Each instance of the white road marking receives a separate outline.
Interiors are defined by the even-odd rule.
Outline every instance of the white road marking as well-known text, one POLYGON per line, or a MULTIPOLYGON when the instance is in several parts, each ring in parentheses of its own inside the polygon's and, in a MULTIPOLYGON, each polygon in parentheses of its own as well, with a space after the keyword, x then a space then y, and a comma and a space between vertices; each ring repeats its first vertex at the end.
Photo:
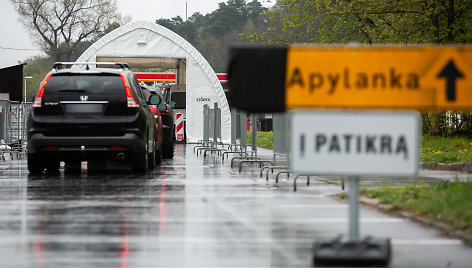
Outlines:
POLYGON ((341 204, 330 204, 326 205, 320 204, 282 204, 277 207, 284 208, 308 208, 312 209, 319 208, 326 208, 341 209, 345 209, 349 207, 349 205, 341 204))
POLYGON ((416 245, 435 246, 448 246, 462 245, 462 241, 457 239, 392 239, 392 244, 395 245, 416 245))

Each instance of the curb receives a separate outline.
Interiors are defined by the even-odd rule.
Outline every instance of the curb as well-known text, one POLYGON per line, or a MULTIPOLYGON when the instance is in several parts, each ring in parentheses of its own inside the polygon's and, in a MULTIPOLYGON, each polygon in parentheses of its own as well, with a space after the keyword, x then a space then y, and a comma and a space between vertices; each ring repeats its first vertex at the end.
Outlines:
MULTIPOLYGON (((467 236, 463 231, 451 231, 449 223, 438 221, 433 221, 406 211, 396 210, 392 210, 392 206, 387 204, 380 204, 379 200, 375 198, 370 198, 364 195, 359 195, 359 204, 368 208, 377 210, 388 215, 410 220, 417 223, 421 224, 425 226, 433 228, 441 232, 441 235, 450 238, 460 239, 464 244, 468 246, 472 246, 472 238, 467 236)), ((343 203, 348 203, 348 200, 340 198, 339 195, 332 195, 331 197, 336 200, 343 203)))
POLYGON ((420 166, 421 169, 435 170, 448 171, 452 171, 464 173, 472 173, 472 163, 455 163, 451 164, 435 163, 421 163, 420 166))

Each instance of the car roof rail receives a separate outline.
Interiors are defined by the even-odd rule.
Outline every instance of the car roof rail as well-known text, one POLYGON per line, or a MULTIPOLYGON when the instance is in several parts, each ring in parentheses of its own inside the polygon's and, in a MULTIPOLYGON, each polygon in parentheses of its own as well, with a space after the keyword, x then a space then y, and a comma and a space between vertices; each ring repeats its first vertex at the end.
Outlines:
POLYGON ((72 65, 85 65, 87 70, 91 69, 90 68, 89 65, 95 65, 95 66, 99 65, 103 65, 118 66, 122 69, 130 69, 128 63, 120 62, 55 62, 53 66, 53 68, 57 71, 58 69, 59 71, 61 66, 72 65))

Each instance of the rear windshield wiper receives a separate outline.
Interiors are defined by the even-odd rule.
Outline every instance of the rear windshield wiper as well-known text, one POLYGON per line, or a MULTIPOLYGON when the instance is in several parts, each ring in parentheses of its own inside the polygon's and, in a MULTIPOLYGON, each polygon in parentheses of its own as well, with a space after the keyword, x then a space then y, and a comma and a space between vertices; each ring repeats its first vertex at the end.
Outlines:
POLYGON ((87 92, 83 89, 66 89, 62 90, 58 90, 58 92, 64 92, 79 93, 83 93, 87 92))

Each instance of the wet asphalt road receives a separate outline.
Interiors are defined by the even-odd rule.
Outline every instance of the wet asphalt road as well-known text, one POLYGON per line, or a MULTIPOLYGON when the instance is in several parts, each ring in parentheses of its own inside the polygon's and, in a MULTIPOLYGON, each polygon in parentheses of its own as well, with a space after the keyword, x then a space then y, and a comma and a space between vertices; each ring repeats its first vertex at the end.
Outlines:
MULTIPOLYGON (((311 250, 314 240, 348 233, 348 206, 333 199, 329 195, 341 192, 340 181, 317 178, 306 188, 304 179, 299 179, 299 192, 292 192, 292 180, 284 179, 276 186, 272 175, 269 183, 259 177, 258 168, 245 168, 241 174, 226 161, 222 163, 216 154, 205 158, 193 154, 192 145, 176 145, 176 158, 163 161, 162 165, 146 175, 134 175, 127 168, 76 172, 64 172, 41 176, 28 176, 25 160, 0 161, 0 267, 311 267, 311 250)), ((361 211, 361 235, 392 238, 393 255, 390 267, 472 267, 472 249, 463 245, 459 240, 446 238, 437 231, 401 218, 392 217, 364 207, 361 211)), ((361 181, 361 186, 396 185, 419 181, 415 179, 370 179, 361 181)), ((434 176, 435 173, 422 172, 422 176, 434 176)), ((270 159, 270 152, 263 151, 270 159)), ((444 178, 452 174, 441 174, 444 178)))

